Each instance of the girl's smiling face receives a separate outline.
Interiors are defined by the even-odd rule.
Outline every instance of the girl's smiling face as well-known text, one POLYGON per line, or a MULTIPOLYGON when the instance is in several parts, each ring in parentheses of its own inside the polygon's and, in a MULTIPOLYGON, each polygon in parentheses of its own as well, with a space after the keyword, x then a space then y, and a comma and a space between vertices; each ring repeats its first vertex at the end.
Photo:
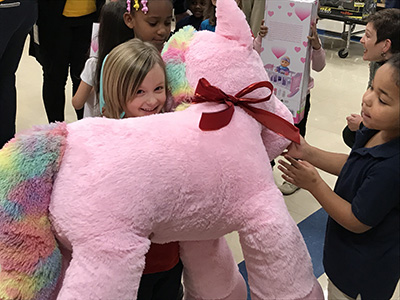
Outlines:
POLYGON ((132 117, 138 117, 150 115, 155 114, 161 112, 166 100, 166 89, 165 74, 163 68, 157 64, 149 71, 141 84, 133 98, 128 100, 125 104, 123 108, 125 113, 125 118, 132 117))
POLYGON ((363 124, 368 128, 383 131, 393 137, 398 137, 400 133, 400 89, 396 84, 394 79, 396 76, 394 67, 386 63, 381 67, 377 71, 371 88, 367 90, 363 96, 362 103, 362 110, 363 124))

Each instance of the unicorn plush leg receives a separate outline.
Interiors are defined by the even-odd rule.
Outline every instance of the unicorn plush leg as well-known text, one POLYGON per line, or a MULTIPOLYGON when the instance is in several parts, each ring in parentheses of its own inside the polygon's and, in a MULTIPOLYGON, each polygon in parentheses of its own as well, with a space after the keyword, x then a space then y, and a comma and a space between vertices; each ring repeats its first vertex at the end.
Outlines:
POLYGON ((56 286, 61 269, 61 254, 53 234, 48 215, 48 210, 54 177, 58 171, 63 154, 67 135, 66 124, 58 123, 34 128, 30 131, 18 135, 3 147, 0 153, 0 299, 4 300, 17 299, 21 300, 42 299, 49 299, 56 286))
POLYGON ((114 299, 136 299, 141 276, 145 262, 145 255, 149 249, 150 243, 149 239, 132 234, 125 234, 114 232, 95 237, 91 240, 84 241, 80 244, 78 243, 73 246, 72 259, 65 276, 61 290, 57 299, 62 300, 83 299, 87 300, 114 299))
POLYGON ((245 281, 240 273, 229 248, 224 237, 214 240, 190 242, 180 242, 180 255, 183 262, 184 268, 185 300, 195 300, 209 299, 220 300, 225 299, 227 300, 232 299, 238 300, 247 298, 247 291, 245 281))
POLYGON ((261 193, 249 201, 245 213, 245 227, 239 230, 240 240, 247 267, 252 300, 277 299, 317 299, 324 300, 322 291, 314 275, 310 257, 300 231, 288 212, 282 197, 277 189, 271 189, 271 191, 261 193), (266 199, 276 199, 272 202, 266 202, 266 199))

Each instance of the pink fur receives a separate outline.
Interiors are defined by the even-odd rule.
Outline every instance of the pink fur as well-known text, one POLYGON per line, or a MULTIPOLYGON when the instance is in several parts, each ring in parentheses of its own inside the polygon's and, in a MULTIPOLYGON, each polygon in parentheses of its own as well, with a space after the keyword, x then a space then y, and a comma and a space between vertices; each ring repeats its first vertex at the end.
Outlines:
MULTIPOLYGON (((183 111, 130 119, 116 120, 101 118, 89 118, 67 125, 68 134, 65 152, 53 189, 50 206, 50 216, 58 239, 64 248, 72 250, 72 258, 62 281, 58 299, 135 299, 151 236, 154 243, 181 241, 181 255, 185 268, 186 299, 246 299, 245 285, 223 236, 231 231, 238 231, 248 271, 252 299, 323 299, 322 292, 313 274, 311 260, 305 244, 296 224, 288 212, 282 196, 274 183, 270 162, 286 148, 290 141, 264 127, 237 106, 229 125, 219 130, 203 132, 197 127, 202 113, 223 110, 226 106, 222 104, 205 103, 193 105, 183 111)), ((218 0, 217 16, 218 22, 216 33, 197 32, 184 55, 187 79, 194 90, 199 79, 203 76, 212 84, 233 95, 250 84, 268 79, 260 58, 252 48, 251 34, 243 14, 232 0, 218 0)), ((292 122, 292 117, 286 107, 273 95, 269 101, 256 105, 292 122)), ((260 97, 271 91, 265 89, 253 93, 252 97, 260 97)))

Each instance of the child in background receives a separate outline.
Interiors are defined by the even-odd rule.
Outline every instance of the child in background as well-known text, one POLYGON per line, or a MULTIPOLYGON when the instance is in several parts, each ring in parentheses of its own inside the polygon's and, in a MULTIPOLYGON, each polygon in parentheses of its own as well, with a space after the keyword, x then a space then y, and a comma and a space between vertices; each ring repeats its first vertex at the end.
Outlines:
MULTIPOLYGON (((202 22, 200 26, 200 30, 207 30, 215 32, 216 24, 217 20, 216 19, 216 4, 217 0, 208 0, 208 2, 204 11, 204 16, 206 19, 202 22)), ((262 49, 262 38, 266 36, 268 32, 268 27, 264 25, 264 20, 262 20, 259 31, 256 37, 254 37, 253 42, 253 48, 259 53, 261 53, 262 49)), ((237 3, 240 8, 241 5, 241 0, 236 0, 237 3)))
MULTIPOLYGON (((110 43, 106 45, 99 42, 99 57, 96 74, 97 82, 95 85, 97 95, 99 95, 100 89, 100 79, 102 63, 109 52, 118 45, 124 43, 128 39, 133 36, 156 47, 159 52, 160 52, 171 31, 172 15, 173 6, 171 0, 159 0, 139 1, 122 1, 124 6, 123 19, 125 24, 123 32, 127 29, 129 33, 119 35, 115 35, 115 39, 110 43)), ((161 245, 152 243, 146 257, 146 263, 141 280, 137 300, 182 299, 183 295, 183 290, 181 284, 182 264, 179 259, 179 242, 173 242, 161 245)), ((99 40, 103 30, 108 31, 107 27, 100 24, 99 35, 99 40)), ((108 110, 103 113, 108 117, 119 117, 119 115, 110 115, 108 110)), ((120 13, 114 15, 115 22, 119 21, 121 17, 120 13)), ((148 110, 146 113, 151 114, 156 112, 148 110)))
POLYGON ((200 26, 203 20, 204 12, 206 5, 206 0, 186 0, 185 3, 188 8, 192 14, 192 15, 186 17, 181 20, 176 24, 175 31, 176 32, 180 29, 187 25, 189 25, 193 26, 196 30, 200 30, 200 26))
MULTIPOLYGON (((98 38, 99 49, 98 54, 101 62, 105 56, 109 51, 122 42, 133 38, 133 32, 125 25, 123 17, 126 10, 125 3, 124 1, 115 1, 105 4, 103 7, 100 14, 98 38)), ((98 57, 94 56, 89 58, 86 62, 84 69, 81 75, 81 82, 77 91, 72 100, 73 107, 78 110, 84 107, 84 117, 96 117, 101 115, 97 98, 95 91, 96 75, 96 70, 98 63, 98 57)))
POLYGON ((200 30, 207 30, 215 32, 216 22, 216 1, 218 0, 207 0, 207 3, 204 12, 204 21, 202 22, 200 26, 200 30))
MULTIPOLYGON (((394 9, 386 9, 378 11, 367 18, 365 33, 360 41, 364 48, 363 60, 370 61, 369 69, 370 69, 368 89, 371 85, 375 74, 378 68, 384 64, 393 54, 400 52, 400 9, 392 8, 394 9)), ((362 128, 362 117, 358 114, 353 114, 347 117, 346 116, 347 124, 342 133, 344 142, 351 148, 354 143, 356 131, 362 128)))
MULTIPOLYGON (((151 44, 135 38, 116 47, 105 59, 100 80, 100 105, 105 117, 116 119, 147 116, 161 112, 166 100, 166 84, 165 65, 158 50, 151 44)), ((169 243, 164 245, 151 244, 151 248, 146 256, 146 265, 141 280, 137 299, 155 300, 168 299, 174 300, 181 298, 180 290, 181 282, 182 264, 179 258, 179 243, 169 243), (148 254, 153 251, 154 256, 148 254)))
POLYGON ((73 107, 77 110, 84 109, 83 117, 96 117, 100 116, 100 112, 99 107, 94 90, 94 79, 97 62, 97 57, 89 57, 89 58, 86 62, 83 70, 81 74, 81 81, 79 85, 78 89, 72 99, 72 103, 73 107))
POLYGON ((362 116, 365 127, 357 132, 356 139, 350 155, 328 152, 309 145, 302 139, 300 145, 291 144, 285 157, 291 164, 280 160, 279 169, 284 173, 282 177, 287 181, 308 190, 329 214, 324 247, 324 268, 329 279, 328 292, 329 299, 371 299, 391 299, 400 277, 400 212, 399 208, 400 180, 400 54, 395 54, 390 60, 377 70, 372 86, 365 93, 362 100, 362 116), (322 179, 315 167, 339 176, 333 192, 322 179))
MULTIPOLYGON (((311 24, 311 35, 307 38, 312 47, 311 52, 311 67, 313 71, 319 72, 323 70, 326 64, 325 57, 325 52, 322 47, 321 42, 318 36, 316 24, 311 24)), ((314 86, 314 81, 312 77, 309 77, 308 91, 307 93, 303 119, 297 124, 294 125, 299 128, 300 134, 303 137, 305 137, 306 131, 306 125, 311 105, 310 102, 310 91, 314 86)), ((279 188, 283 195, 288 195, 292 194, 300 188, 290 182, 284 181, 279 188)))
POLYGON ((171 33, 171 27, 173 16, 173 7, 172 0, 146 0, 142 1, 134 0, 127 0, 127 7, 128 11, 124 15, 125 24, 133 30, 135 37, 140 39, 140 40, 149 42, 155 46, 160 52, 171 33))

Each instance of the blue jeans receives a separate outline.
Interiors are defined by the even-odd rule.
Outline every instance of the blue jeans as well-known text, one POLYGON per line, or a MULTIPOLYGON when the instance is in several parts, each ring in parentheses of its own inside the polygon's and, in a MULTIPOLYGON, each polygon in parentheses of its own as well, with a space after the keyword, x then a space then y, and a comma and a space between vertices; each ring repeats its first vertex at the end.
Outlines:
POLYGON ((10 139, 15 135, 16 107, 16 98, 15 75, 21 58, 24 45, 27 36, 37 18, 37 4, 36 0, 19 0, 18 2, 13 0, 6 0, 0 3, 0 149, 10 139))

